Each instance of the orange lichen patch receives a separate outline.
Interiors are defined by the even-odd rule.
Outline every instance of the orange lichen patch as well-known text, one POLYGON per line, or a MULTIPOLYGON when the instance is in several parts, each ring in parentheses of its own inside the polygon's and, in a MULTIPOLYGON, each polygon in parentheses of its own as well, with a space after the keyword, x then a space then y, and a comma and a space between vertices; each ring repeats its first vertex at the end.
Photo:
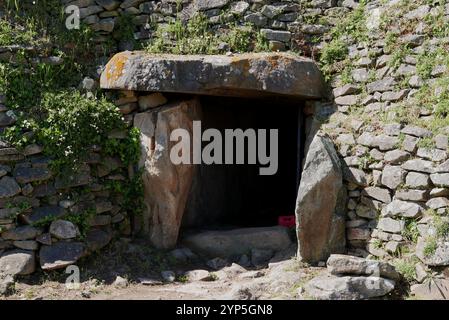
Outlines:
POLYGON ((249 75, 249 71, 251 67, 250 62, 250 60, 245 57, 237 56, 231 58, 231 64, 236 68, 242 71, 242 72, 245 76, 249 75))
POLYGON ((271 67, 272 70, 278 67, 280 57, 278 56, 267 56, 265 60, 269 63, 270 63, 271 67))
POLYGON ((281 66, 286 66, 290 65, 292 61, 292 57, 288 55, 284 55, 278 54, 275 55, 271 54, 255 54, 251 55, 247 54, 238 55, 231 58, 231 63, 242 71, 244 75, 248 75, 251 65, 251 61, 258 60, 263 60, 268 62, 268 72, 272 72, 281 66))
POLYGON ((127 52, 122 52, 117 54, 110 60, 106 66, 105 71, 105 75, 107 83, 110 84, 113 82, 117 81, 119 77, 123 74, 125 63, 128 61, 129 57, 129 53, 127 52))

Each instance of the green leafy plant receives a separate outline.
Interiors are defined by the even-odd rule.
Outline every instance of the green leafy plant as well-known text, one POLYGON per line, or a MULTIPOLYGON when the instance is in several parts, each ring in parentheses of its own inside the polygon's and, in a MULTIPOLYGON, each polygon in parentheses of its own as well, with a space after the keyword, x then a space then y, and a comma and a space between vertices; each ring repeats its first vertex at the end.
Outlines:
POLYGON ((144 207, 143 197, 144 193, 144 188, 142 178, 142 170, 139 170, 132 178, 125 180, 116 180, 108 181, 107 184, 108 190, 116 193, 122 197, 122 202, 121 204, 122 208, 132 215, 138 215, 142 214, 144 207))
POLYGON ((405 46, 406 47, 402 47, 398 50, 395 50, 392 54, 392 56, 388 64, 393 70, 396 70, 400 65, 403 61, 405 57, 408 53, 410 50, 405 46))
POLYGON ((448 236, 449 236, 449 220, 447 219, 445 219, 437 215, 436 214, 433 218, 433 220, 432 225, 435 227, 436 235, 438 239, 442 239, 448 236))
POLYGON ((19 25, 15 25, 11 22, 0 18, 0 46, 17 45, 29 45, 33 44, 37 34, 34 20, 29 20, 26 27, 20 27, 19 25))
POLYGON ((125 41, 129 41, 133 43, 133 45, 136 45, 137 43, 134 37, 134 33, 136 28, 133 22, 134 17, 132 15, 128 14, 124 13, 126 14, 121 14, 116 20, 116 25, 114 28, 114 37, 118 40, 125 41))
POLYGON ((429 237, 426 239, 426 243, 423 252, 424 256, 428 257, 433 255, 438 247, 437 240, 435 237, 429 237))
POLYGON ((447 217, 443 217, 438 214, 433 210, 429 209, 426 213, 426 215, 431 216, 432 220, 430 226, 435 230, 435 234, 430 236, 426 237, 425 242, 425 246, 423 251, 425 256, 429 256, 433 255, 438 247, 438 241, 446 239, 449 235, 449 220, 447 217))
POLYGON ((416 243, 420 234, 417 226, 417 222, 415 220, 411 219, 407 219, 405 225, 405 227, 402 234, 404 238, 413 243, 416 243))
POLYGON ((81 213, 74 213, 66 215, 63 217, 51 216, 47 216, 31 224, 36 227, 47 227, 54 221, 60 219, 66 220, 71 222, 78 227, 80 234, 79 239, 81 240, 85 239, 86 235, 90 228, 89 220, 95 215, 95 209, 88 209, 81 213))
POLYGON ((435 65, 435 61, 436 53, 434 52, 430 52, 426 51, 418 57, 417 70, 418 75, 424 79, 427 79, 431 77, 431 74, 433 69, 435 65))
MULTIPOLYGON (((442 38, 449 36, 449 27, 446 20, 445 16, 444 7, 445 1, 441 1, 439 6, 436 7, 436 12, 429 14, 425 16, 424 20, 427 24, 429 26, 427 31, 429 35, 442 38)), ((431 5, 435 5, 435 3, 431 3, 431 5)))
POLYGON ((71 222, 77 226, 80 233, 80 238, 81 240, 85 239, 86 235, 90 228, 90 219, 95 216, 95 209, 90 209, 78 214, 71 214, 65 217, 63 219, 71 222))
POLYGON ((350 59, 347 59, 348 53, 348 41, 349 39, 360 42, 368 40, 368 32, 366 27, 365 4, 362 0, 357 8, 346 16, 332 29, 330 33, 332 40, 326 44, 321 51, 319 60, 321 69, 324 75, 326 80, 330 80, 331 76, 334 72, 344 72, 345 69, 351 67, 350 59))
POLYGON ((140 130, 134 126, 133 128, 129 129, 128 133, 124 139, 120 139, 110 138, 105 142, 105 153, 111 156, 118 155, 124 164, 127 165, 135 163, 138 161, 140 154, 140 130))
POLYGON ((176 280, 181 283, 187 283, 189 280, 188 276, 184 275, 179 275, 176 280))
POLYGON ((219 278, 217 274, 212 272, 210 272, 209 275, 208 280, 211 281, 217 281, 219 278))
POLYGON ((258 31, 256 35, 254 50, 256 52, 265 52, 269 51, 269 42, 265 36, 259 31, 258 31))
POLYGON ((76 91, 68 91, 57 93, 45 93, 41 103, 41 107, 46 114, 46 118, 41 120, 38 128, 35 128, 37 139, 44 147, 45 152, 53 157, 52 164, 57 170, 67 168, 71 169, 80 164, 80 160, 85 160, 92 145, 104 145, 107 140, 107 134, 114 129, 123 127, 124 125, 117 107, 103 99, 95 99, 85 98, 76 91))
POLYGON ((158 27, 156 31, 156 41, 151 44, 147 48, 148 51, 154 53, 196 54, 209 54, 216 53, 217 39, 209 30, 209 25, 207 17, 202 14, 196 14, 185 24, 179 19, 177 19, 165 26, 158 27))
POLYGON ((414 280, 416 276, 416 268, 415 270, 416 261, 413 259, 398 259, 392 262, 397 271, 404 277, 406 281, 410 282, 414 281, 414 280))
POLYGON ((435 147, 435 142, 433 138, 431 137, 422 137, 418 142, 417 146, 423 148, 431 148, 435 147))
POLYGON ((254 30, 252 30, 251 26, 239 26, 235 24, 231 28, 224 40, 235 52, 246 52, 251 51, 251 49, 253 38, 253 34, 254 30))
POLYGON ((382 240, 378 239, 374 239, 372 243, 373 247, 377 249, 381 249, 383 248, 383 244, 382 240))
POLYGON ((371 154, 367 153, 360 157, 359 160, 359 169, 364 169, 366 168, 375 161, 371 154))
POLYGON ((340 61, 346 58, 348 52, 348 48, 346 43, 342 39, 337 38, 325 46, 321 52, 320 59, 320 63, 322 67, 323 71, 329 80, 329 74, 332 70, 332 67, 335 62, 340 61))

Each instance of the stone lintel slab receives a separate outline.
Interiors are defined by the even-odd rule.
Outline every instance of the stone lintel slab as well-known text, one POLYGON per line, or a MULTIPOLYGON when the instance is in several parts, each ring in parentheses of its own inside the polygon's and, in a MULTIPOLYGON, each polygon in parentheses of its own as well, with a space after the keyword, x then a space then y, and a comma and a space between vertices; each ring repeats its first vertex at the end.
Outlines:
POLYGON ((238 54, 230 56, 222 55, 187 55, 151 54, 141 51, 127 51, 116 54, 108 63, 101 77, 101 88, 108 89, 143 91, 152 91, 221 96, 248 97, 283 96, 300 99, 318 99, 324 96, 324 82, 320 70, 312 60, 286 53, 258 53, 238 54))

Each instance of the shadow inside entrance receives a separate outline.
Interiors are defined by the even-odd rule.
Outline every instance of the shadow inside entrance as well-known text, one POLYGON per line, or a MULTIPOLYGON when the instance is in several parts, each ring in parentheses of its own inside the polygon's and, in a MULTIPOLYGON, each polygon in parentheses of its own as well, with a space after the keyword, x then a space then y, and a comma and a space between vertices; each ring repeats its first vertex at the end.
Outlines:
MULTIPOLYGON (((278 129, 278 139, 277 172, 273 175, 260 175, 260 168, 268 165, 254 164, 247 164, 248 140, 245 141, 245 164, 198 165, 189 198, 183 218, 182 229, 196 228, 203 229, 270 226, 277 225, 279 216, 289 216, 294 215, 294 211, 299 177, 300 144, 302 129, 301 102, 290 102, 273 99, 247 99, 207 97, 202 97, 202 130, 213 128, 218 129, 225 138, 224 129, 255 129, 267 129, 267 154, 269 154, 269 129, 278 129)), ((236 147, 234 142, 234 161, 236 147)), ((203 146, 209 142, 203 142, 203 146)))

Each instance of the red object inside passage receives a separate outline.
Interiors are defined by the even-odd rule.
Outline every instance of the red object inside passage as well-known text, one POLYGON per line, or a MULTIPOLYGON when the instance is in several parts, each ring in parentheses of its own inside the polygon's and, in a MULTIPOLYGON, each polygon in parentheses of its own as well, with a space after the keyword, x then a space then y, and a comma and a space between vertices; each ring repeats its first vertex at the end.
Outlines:
POLYGON ((278 223, 280 226, 289 227, 287 228, 294 227, 295 227, 296 222, 295 221, 295 215, 292 215, 288 216, 279 216, 278 219, 278 223))

